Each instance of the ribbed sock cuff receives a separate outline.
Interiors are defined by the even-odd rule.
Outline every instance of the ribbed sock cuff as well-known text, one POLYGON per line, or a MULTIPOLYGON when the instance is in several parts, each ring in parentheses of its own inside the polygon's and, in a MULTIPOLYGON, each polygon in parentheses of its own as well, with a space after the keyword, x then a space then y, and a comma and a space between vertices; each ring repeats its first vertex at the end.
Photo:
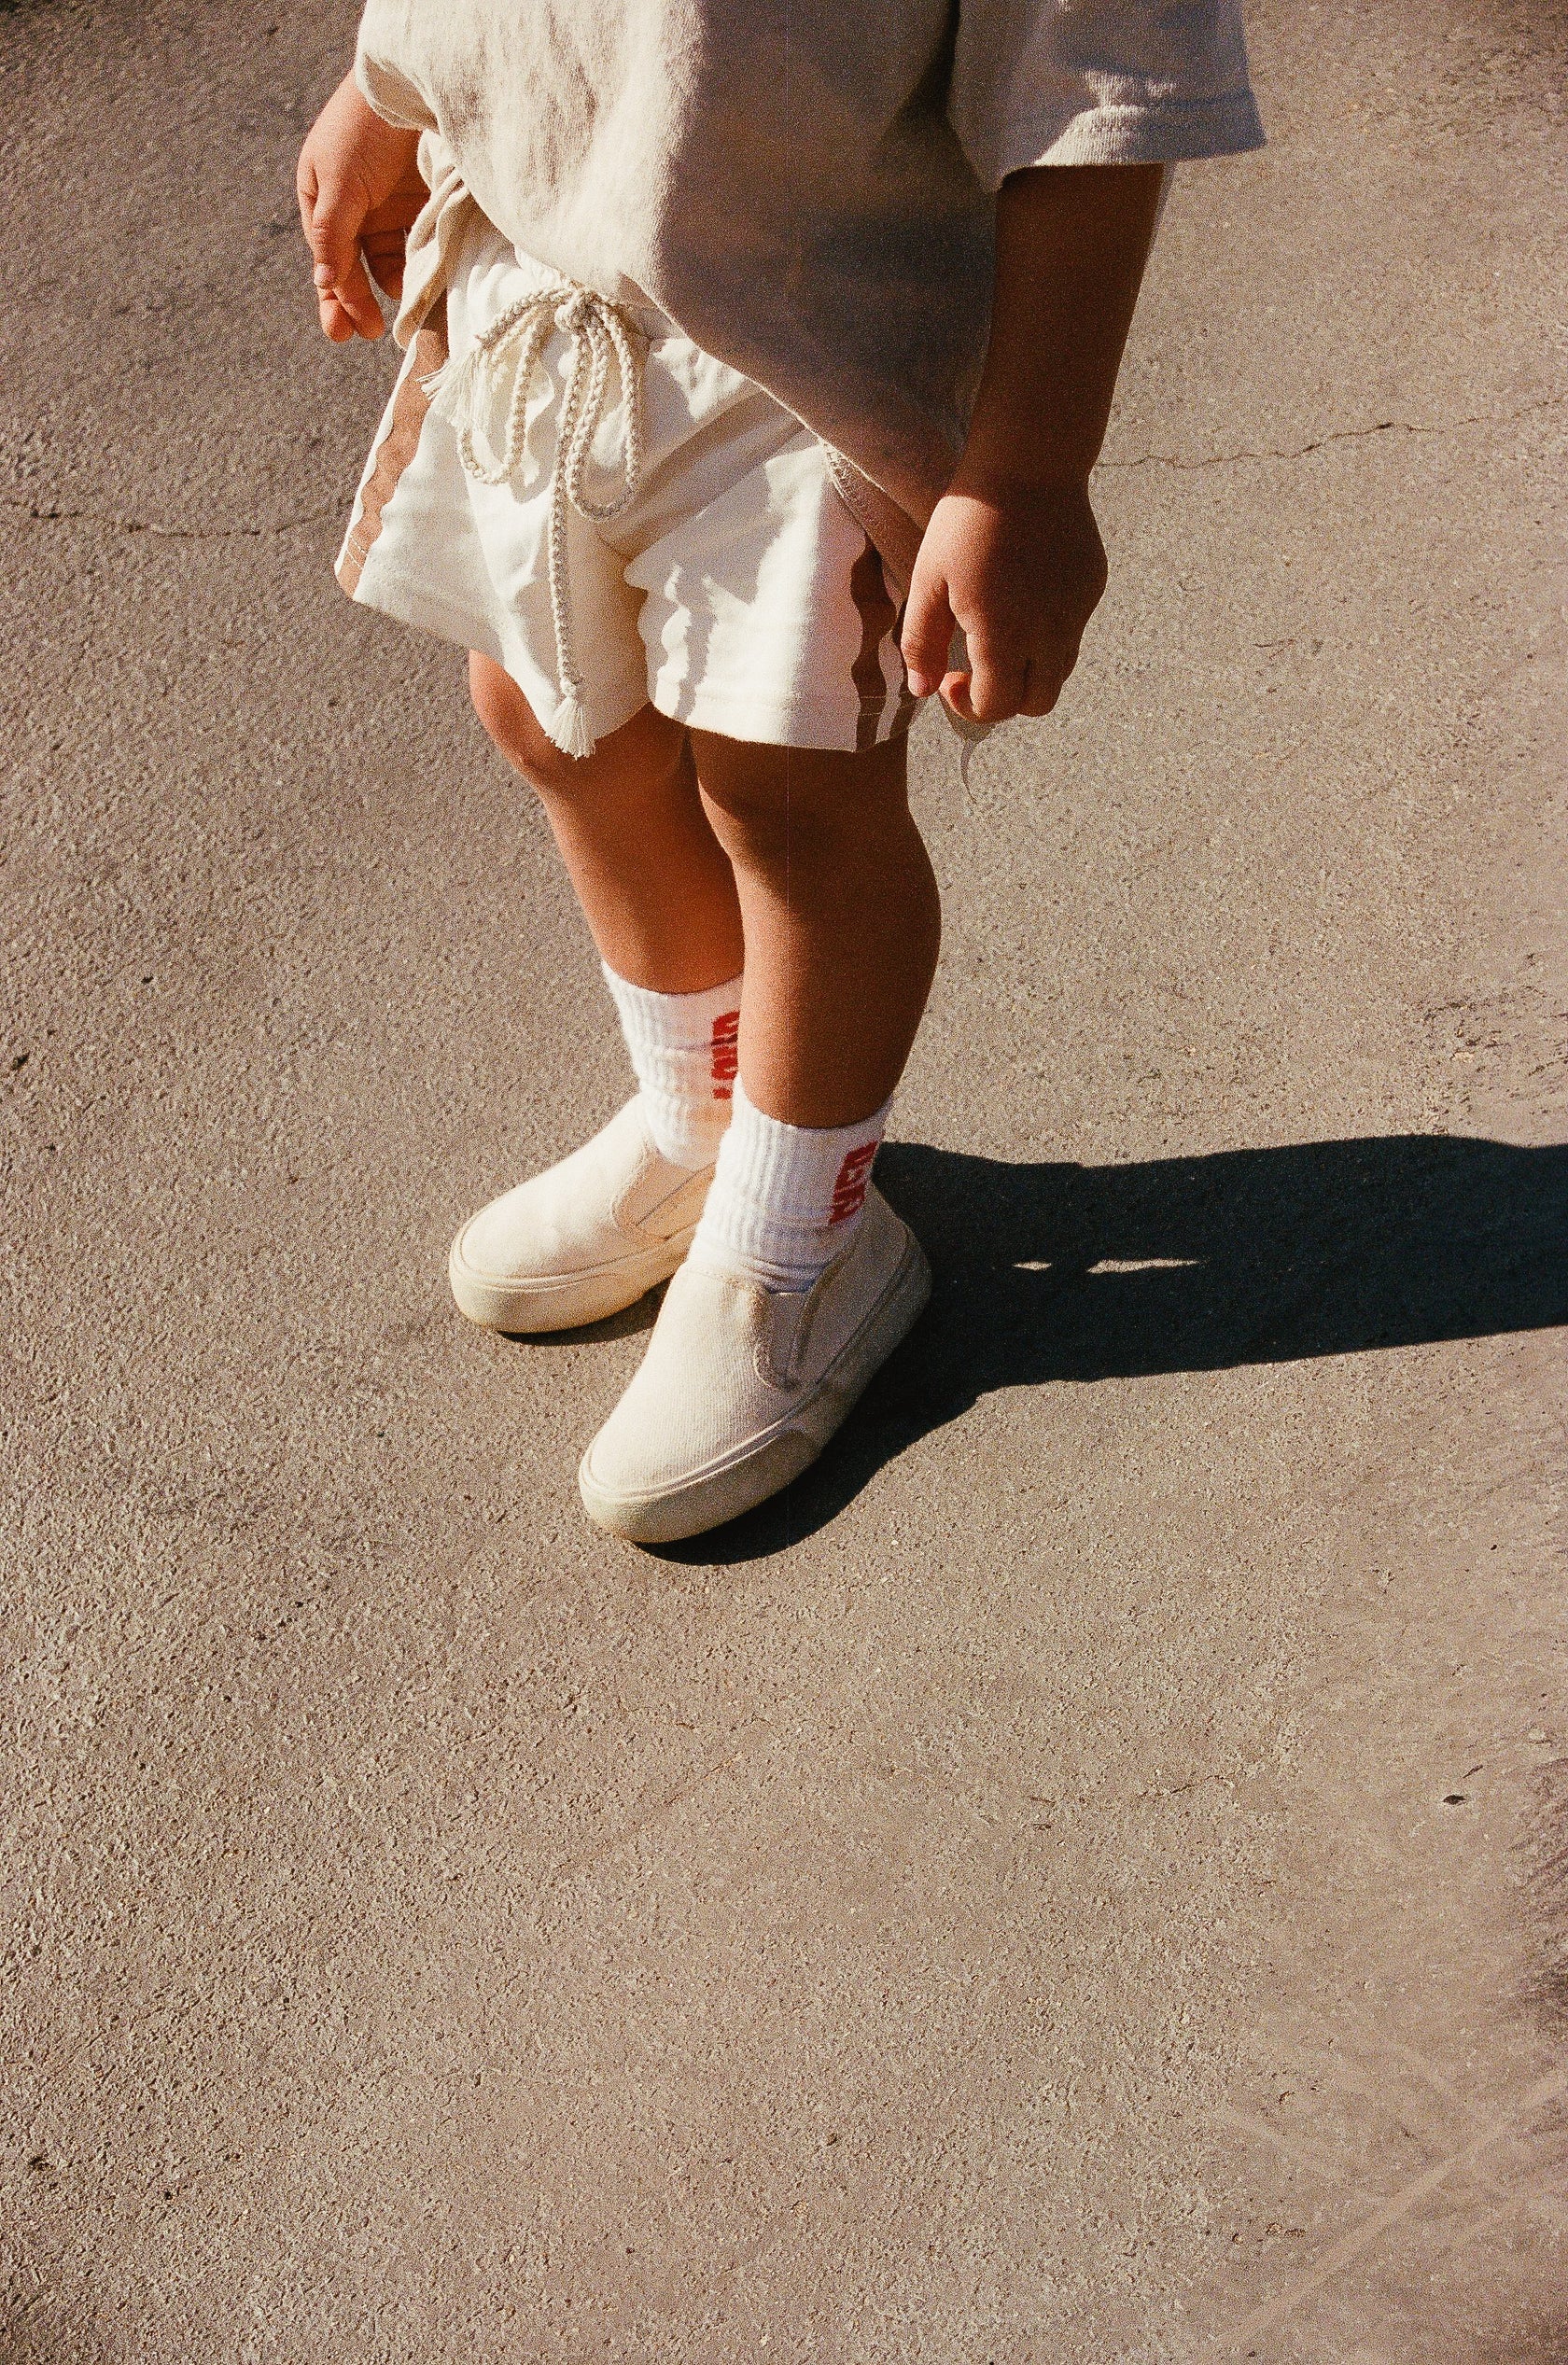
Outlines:
POLYGON ((738 1029, 741 981, 738 977, 699 993, 673 996, 635 986, 601 962, 604 977, 617 1008, 651 1136, 662 1155, 676 1165, 695 1169, 712 1163, 728 1127, 738 1062, 738 1029))
POLYGON ((750 1104, 737 1076, 731 1126, 721 1145, 716 1174, 690 1253, 699 1265, 749 1278, 775 1291, 807 1289, 851 1238, 858 1224, 891 1102, 854 1126, 832 1128, 803 1128, 771 1117, 750 1104))

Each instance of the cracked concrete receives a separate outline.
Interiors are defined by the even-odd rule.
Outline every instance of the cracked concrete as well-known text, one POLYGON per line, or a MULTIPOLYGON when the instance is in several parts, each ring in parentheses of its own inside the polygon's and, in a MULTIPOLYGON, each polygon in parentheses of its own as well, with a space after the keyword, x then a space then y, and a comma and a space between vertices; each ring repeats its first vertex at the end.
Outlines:
MULTIPOLYGON (((1382 420, 1365 427, 1333 429, 1293 450, 1253 449, 1188 457, 1150 452, 1132 458, 1111 458, 1101 464, 1108 472, 1127 472, 1153 466, 1196 470, 1262 461, 1288 462, 1307 457, 1337 443, 1360 441, 1392 432, 1421 437, 1446 435, 1475 427, 1502 429, 1543 411, 1561 407, 1568 397, 1548 397, 1504 415, 1482 414, 1434 424, 1382 420)), ((147 533, 171 539, 217 539, 262 537, 291 532, 342 518, 341 503, 311 511, 301 516, 268 524, 198 528, 176 526, 161 521, 130 519, 87 509, 64 507, 46 500, 3 502, 0 506, 39 522, 88 522, 132 534, 147 533)))
POLYGON ((966 797, 940 732, 917 736, 917 799, 945 893, 945 960, 883 1169, 938 1267, 931 1313, 816 1476, 746 1528, 662 1559, 616 1550, 581 1524, 574 1455, 637 1362, 645 1316, 531 1350, 469 1332, 445 1301, 444 1246, 466 1209, 608 1114, 625 1086, 587 951, 540 827, 472 725, 455 657, 348 607, 329 565, 390 357, 324 346, 291 223, 292 150, 345 51, 351 11, 29 0, 0 14, 9 249, 31 259, 0 321, 0 540, 5 548, 4 1423, 6 1772, 0 1818, 0 2358, 10 2365, 445 2365, 459 2358, 639 2365, 1155 2365, 1248 2355, 1275 2365, 1543 2365, 1566 2354, 1568 1798, 1561 1509, 1568 1089, 1564 1058, 1561 17, 1539 0, 1407 0, 1254 12, 1267 154, 1183 175, 1160 241, 1099 483, 1113 585, 1059 715, 980 748, 966 797))
POLYGON ((1442 436, 1475 427, 1502 429, 1520 423, 1526 418, 1568 402, 1568 396, 1550 396, 1505 414, 1480 414, 1432 424, 1386 419, 1364 427, 1331 429, 1293 449, 1244 449, 1230 453, 1186 457, 1149 452, 1133 458, 1109 459, 1102 466, 1112 471, 1130 471, 1152 465, 1182 469, 1200 469, 1254 461, 1294 461, 1309 456, 1337 443, 1357 441, 1393 432, 1420 437, 1442 436))
POLYGON ((295 532, 341 518, 341 505, 335 504, 274 523, 231 526, 184 527, 155 520, 133 519, 81 508, 68 508, 57 504, 5 500, 0 507, 35 522, 78 522, 100 525, 115 532, 134 535, 146 534, 169 540, 220 540, 239 539, 260 539, 295 532))

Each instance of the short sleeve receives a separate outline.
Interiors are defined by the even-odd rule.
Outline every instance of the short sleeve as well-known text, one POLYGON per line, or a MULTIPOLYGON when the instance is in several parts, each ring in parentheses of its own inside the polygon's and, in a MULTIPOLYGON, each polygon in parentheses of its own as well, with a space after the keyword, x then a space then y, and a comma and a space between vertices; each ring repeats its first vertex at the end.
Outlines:
POLYGON ((987 189, 995 189, 1011 172, 1040 164, 1168 162, 1250 150, 1265 139, 1251 88, 1239 0, 961 0, 947 115, 973 169, 987 189))
POLYGON ((388 0, 367 0, 358 30, 354 72, 358 91, 376 114, 395 127, 423 132, 436 128, 436 115, 398 61, 398 41, 403 11, 388 5, 388 0))

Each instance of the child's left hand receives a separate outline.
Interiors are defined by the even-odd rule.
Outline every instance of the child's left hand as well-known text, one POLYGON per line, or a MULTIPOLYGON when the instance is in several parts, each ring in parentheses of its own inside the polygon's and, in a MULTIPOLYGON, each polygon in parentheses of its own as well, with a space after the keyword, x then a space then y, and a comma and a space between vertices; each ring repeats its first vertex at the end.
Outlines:
POLYGON ((428 195, 417 168, 418 133, 388 124, 371 108, 349 75, 331 96, 306 138, 297 167, 296 188, 302 227, 315 261, 314 276, 323 330, 336 343, 358 335, 372 341, 383 334, 385 324, 371 281, 395 299, 401 289, 406 235, 428 195))
POLYGON ((912 692, 920 698, 938 691, 959 715, 987 724, 1051 712, 1077 660, 1082 635, 1107 585, 1107 561, 1085 483, 1046 486, 1016 483, 973 492, 955 487, 938 503, 923 538, 908 596, 902 643, 912 692), (955 624, 964 631, 971 671, 948 671, 948 654, 955 624))

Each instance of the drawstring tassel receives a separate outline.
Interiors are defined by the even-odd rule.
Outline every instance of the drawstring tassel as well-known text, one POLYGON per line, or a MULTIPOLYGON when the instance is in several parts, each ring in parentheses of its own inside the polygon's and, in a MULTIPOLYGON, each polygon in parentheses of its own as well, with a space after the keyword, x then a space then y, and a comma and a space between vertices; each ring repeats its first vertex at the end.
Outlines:
POLYGON ((420 381, 433 415, 459 430, 470 426, 473 391, 481 358, 477 347, 463 357, 450 357, 441 366, 420 381))
POLYGON ((581 758, 592 753, 596 743, 590 728, 581 693, 581 685, 575 681, 567 685, 563 698, 549 727, 549 735, 553 743, 569 757, 581 758))

